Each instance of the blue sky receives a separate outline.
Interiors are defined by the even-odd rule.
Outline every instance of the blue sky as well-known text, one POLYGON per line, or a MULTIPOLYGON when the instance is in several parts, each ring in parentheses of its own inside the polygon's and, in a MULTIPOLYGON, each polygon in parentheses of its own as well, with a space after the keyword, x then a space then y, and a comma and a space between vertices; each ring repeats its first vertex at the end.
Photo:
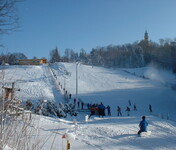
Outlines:
POLYGON ((172 39, 176 37, 176 0, 26 0, 18 5, 18 12, 20 19, 20 23, 21 27, 19 32, 14 32, 13 34, 1 36, 1 41, 4 45, 4 47, 0 48, 1 52, 22 52, 29 58, 35 56, 39 58, 44 57, 48 58, 49 52, 57 46, 61 55, 63 56, 65 48, 70 48, 77 52, 79 52, 82 47, 89 53, 92 48, 96 48, 97 46, 118 45, 134 42, 143 39, 145 30, 147 30, 149 34, 149 38, 153 41, 158 42, 160 38, 170 38, 172 39))

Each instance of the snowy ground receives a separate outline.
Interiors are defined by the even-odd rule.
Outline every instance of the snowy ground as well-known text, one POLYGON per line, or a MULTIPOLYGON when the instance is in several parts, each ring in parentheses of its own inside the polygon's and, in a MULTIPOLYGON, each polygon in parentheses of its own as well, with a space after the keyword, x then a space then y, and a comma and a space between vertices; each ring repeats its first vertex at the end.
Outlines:
MULTIPOLYGON (((47 65, 41 66, 20 66, 16 65, 18 66, 5 66, 4 68, 4 72, 5 82, 4 87, 12 87, 12 82, 16 83, 15 84, 15 96, 18 98, 22 99, 23 101, 30 100, 34 101, 46 99, 49 100, 54 100, 56 101, 62 98, 61 94, 57 91, 59 91, 59 89, 56 84, 51 72, 49 67, 47 65), (20 91, 17 90, 20 89, 20 91)), ((2 66, 1 69, 3 69, 2 66)))
MULTIPOLYGON (((176 93, 167 83, 176 83, 176 77, 170 73, 166 73, 163 78, 163 73, 157 73, 150 68, 126 69, 108 69, 97 67, 88 66, 80 64, 78 67, 78 97, 86 103, 98 103, 103 102, 104 106, 110 105, 112 110, 112 116, 105 116, 103 119, 93 115, 88 122, 85 122, 85 116, 90 113, 82 112, 75 118, 69 117, 66 119, 51 118, 42 116, 37 116, 33 115, 33 120, 40 130, 40 137, 47 140, 41 149, 46 150, 51 149, 52 142, 53 144, 52 150, 61 150, 65 149, 66 139, 61 138, 65 132, 74 133, 77 135, 75 140, 71 140, 71 150, 113 150, 122 149, 126 150, 133 149, 159 149, 163 150, 168 149, 175 149, 176 145, 176 121, 166 120, 166 116, 173 120, 176 120, 176 114, 175 110, 176 106, 176 93), (143 137, 138 137, 136 134, 138 130, 138 125, 142 115, 146 115, 149 123, 148 129, 152 132, 151 136, 143 137), (133 106, 131 106, 132 111, 128 118, 125 111, 129 98, 133 104, 136 103, 138 111, 133 111, 133 106), (117 117, 117 113, 116 111, 117 105, 121 106, 123 117, 117 117), (153 113, 149 114, 148 105, 151 104, 153 108, 153 113), (77 126, 72 122, 76 118, 77 126), (164 119, 160 119, 162 115, 164 119), (147 79, 142 77, 144 75, 147 79)), ((28 99, 35 101, 42 99, 53 100, 57 102, 62 101, 63 88, 57 84, 60 82, 72 96, 74 98, 75 97, 76 79, 76 65, 72 63, 58 63, 51 67, 56 76, 54 77, 52 72, 48 66, 9 66, 5 67, 5 78, 6 86, 10 86, 12 82, 15 82, 15 88, 21 90, 16 92, 16 96, 24 101, 28 99)))
MULTIPOLYGON (((103 102, 105 106, 110 105, 112 109, 112 114, 116 116, 116 111, 117 105, 120 105, 124 113, 125 110, 128 103, 129 98, 133 104, 136 103, 137 107, 141 114, 146 114, 148 111, 148 105, 151 104, 153 108, 155 115, 162 115, 166 117, 168 113, 171 118, 176 120, 176 114, 175 110, 176 104, 176 91, 172 90, 170 87, 165 85, 167 83, 176 83, 176 77, 172 74, 167 72, 163 73, 157 72, 156 74, 156 70, 149 68, 128 69, 129 73, 126 72, 127 69, 107 69, 99 67, 95 67, 82 65, 78 65, 78 97, 85 102, 92 103, 98 103, 103 102), (147 77, 151 77, 151 79, 147 79, 140 77, 144 75, 147 77), (162 80, 162 82, 158 82, 162 80)), ((75 72, 76 68, 76 64, 58 64, 53 67, 59 81, 64 85, 64 77, 60 75, 60 71, 65 70, 71 74, 66 75, 65 84, 67 91, 73 94, 73 97, 75 97, 76 79, 76 74, 75 72)))

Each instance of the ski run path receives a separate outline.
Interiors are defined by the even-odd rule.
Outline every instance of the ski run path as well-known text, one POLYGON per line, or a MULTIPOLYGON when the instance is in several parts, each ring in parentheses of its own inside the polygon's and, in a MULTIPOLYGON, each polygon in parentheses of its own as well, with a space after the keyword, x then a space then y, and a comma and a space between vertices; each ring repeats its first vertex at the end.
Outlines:
MULTIPOLYGON (((176 82, 176 76, 169 72, 159 71, 151 67, 132 69, 108 69, 100 67, 95 67, 79 64, 78 66, 78 98, 86 103, 98 103, 102 102, 105 106, 110 105, 112 116, 105 116, 104 118, 100 118, 97 116, 93 116, 87 121, 85 121, 85 116, 90 114, 87 112, 80 112, 77 117, 57 118, 35 115, 33 115, 33 126, 30 127, 39 129, 39 132, 33 132, 34 136, 38 135, 42 142, 38 149, 47 150, 51 149, 56 150, 66 150, 66 139, 62 139, 63 134, 67 132, 76 135, 76 140, 70 139, 71 150, 130 150, 137 149, 142 150, 146 149, 159 150, 176 150, 176 91, 170 87, 176 82), (150 136, 140 137, 136 135, 137 131, 139 130, 138 125, 143 115, 145 115, 149 124, 148 128, 152 133, 150 136), (129 98, 132 104, 130 115, 129 117, 125 111, 129 98), (117 117, 117 108, 118 104, 122 110, 122 117, 117 117), (151 104, 153 109, 153 114, 149 113, 148 105, 151 104), (135 103, 138 110, 133 112, 133 104, 135 103), (144 74, 146 78, 142 78, 144 74)), ((15 82, 15 96, 25 102, 28 99, 36 102, 43 99, 59 102, 63 102, 63 86, 72 96, 71 103, 75 97, 76 81, 76 63, 58 63, 49 67, 48 65, 34 66, 9 66, 1 67, 1 73, 4 69, 4 82, 6 87, 11 87, 12 82, 15 82), (59 81, 62 86, 59 86, 59 81)), ((1 81, 3 81, 3 73, 0 74, 1 81)), ((6 148, 6 150, 11 150, 11 148, 6 148)))

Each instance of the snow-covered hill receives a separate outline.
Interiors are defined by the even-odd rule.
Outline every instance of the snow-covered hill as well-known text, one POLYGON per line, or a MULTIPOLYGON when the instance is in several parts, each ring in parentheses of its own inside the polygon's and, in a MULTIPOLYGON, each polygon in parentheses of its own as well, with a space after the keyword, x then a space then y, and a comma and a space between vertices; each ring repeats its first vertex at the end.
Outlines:
MULTIPOLYGON (((15 65, 17 66, 8 66, 2 67, 1 65, 1 71, 3 68, 4 76, 4 87, 12 87, 12 84, 14 81, 15 85, 15 96, 23 101, 29 100, 33 101, 44 100, 42 99, 53 100, 58 101, 62 97, 56 84, 50 69, 48 66, 49 65, 35 66, 21 66, 15 65), (18 90, 19 88, 20 90, 20 91, 18 90)), ((1 75, 1 79, 3 78, 1 75)))
MULTIPOLYGON (((176 91, 172 90, 171 88, 160 82, 157 81, 162 78, 164 74, 163 82, 170 81, 168 82, 176 83, 176 78, 173 74, 169 73, 158 73, 156 75, 156 70, 152 72, 153 68, 128 69, 128 72, 125 71, 125 69, 107 69, 99 67, 95 67, 83 65, 80 64, 78 67, 78 97, 85 102, 90 103, 98 103, 103 102, 104 105, 110 105, 112 109, 112 114, 116 116, 116 109, 118 104, 122 107, 123 113, 126 108, 129 98, 134 105, 135 102, 140 113, 140 115, 144 114, 148 114, 148 105, 151 104, 153 108, 155 115, 162 115, 166 117, 167 113, 171 118, 176 120, 176 115, 175 111, 176 103, 176 91), (154 78, 148 78, 154 76, 158 80, 154 80, 154 78), (140 76, 146 76, 147 73, 147 79, 140 76)), ((62 82, 62 85, 64 85, 64 77, 59 75, 61 68, 67 72, 69 72, 69 75, 64 75, 66 76, 65 83, 66 89, 75 96, 76 90, 76 64, 62 63, 64 64, 58 63, 60 64, 55 64, 54 69, 55 73, 57 74, 58 80, 62 82)))
MULTIPOLYGON (((47 139, 42 148, 39 149, 46 150, 51 149, 51 145, 53 144, 52 149, 63 150, 66 146, 66 140, 61 138, 65 132, 71 132, 76 134, 76 140, 71 140, 71 149, 74 150, 111 150, 123 149, 127 150, 132 149, 163 149, 175 149, 176 145, 176 125, 175 121, 167 120, 166 116, 173 120, 176 120, 176 91, 157 80, 150 78, 149 70, 146 77, 146 71, 150 68, 126 69, 110 69, 88 66, 80 64, 78 67, 78 98, 87 103, 98 103, 102 102, 105 106, 110 105, 112 110, 112 116, 105 116, 104 118, 100 118, 97 116, 92 116, 88 122, 85 122, 85 116, 89 114, 89 112, 80 112, 77 117, 70 117, 62 119, 33 115, 34 127, 39 127, 40 131, 35 136, 39 135, 43 140, 47 139), (149 123, 148 129, 152 131, 151 136, 143 137, 138 137, 136 134, 138 130, 138 125, 142 115, 146 115, 147 120, 149 123), (128 117, 125 111, 129 98, 132 103, 130 115, 128 117), (117 117, 117 108, 118 104, 122 109, 123 117, 117 117), (151 104, 153 109, 153 114, 149 113, 148 105, 151 104), (137 106, 138 111, 133 111, 133 106, 134 102, 137 106), (77 124, 74 123, 76 119, 77 124), (143 78, 143 74, 146 78, 143 78)), ((47 65, 39 66, 5 66, 5 85, 10 87, 12 82, 15 82, 15 88, 21 90, 15 92, 15 96, 25 101, 28 99, 35 101, 45 99, 59 102, 63 101, 63 89, 61 86, 66 88, 67 92, 72 94, 72 100, 69 101, 73 103, 73 98, 75 98, 76 88, 76 64, 72 63, 58 63, 51 66, 51 70, 47 65)), ((170 75, 172 75, 172 82, 175 83, 175 76, 170 73, 167 77, 171 80, 170 75)))

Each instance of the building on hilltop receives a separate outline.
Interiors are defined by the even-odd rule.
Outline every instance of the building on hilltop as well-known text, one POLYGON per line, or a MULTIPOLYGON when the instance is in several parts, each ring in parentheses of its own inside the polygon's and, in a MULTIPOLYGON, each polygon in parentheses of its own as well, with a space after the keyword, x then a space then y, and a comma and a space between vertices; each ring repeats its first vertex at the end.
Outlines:
POLYGON ((144 41, 149 42, 149 38, 147 30, 146 30, 144 34, 144 41))
POLYGON ((144 39, 139 42, 139 45, 148 46, 150 45, 149 36, 147 30, 146 30, 144 34, 144 39))
POLYGON ((47 59, 19 59, 21 60, 17 60, 19 61, 19 65, 37 65, 46 64, 47 63, 47 59))

